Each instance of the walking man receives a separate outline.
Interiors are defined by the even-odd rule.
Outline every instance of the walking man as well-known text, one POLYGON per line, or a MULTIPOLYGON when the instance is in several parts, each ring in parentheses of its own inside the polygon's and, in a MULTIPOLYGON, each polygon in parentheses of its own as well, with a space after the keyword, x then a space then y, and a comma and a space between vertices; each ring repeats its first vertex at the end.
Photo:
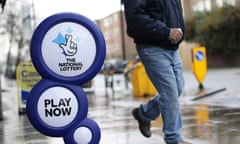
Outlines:
POLYGON ((180 130, 182 127, 182 118, 179 106, 179 97, 181 94, 183 86, 182 64, 178 50, 179 45, 183 39, 184 35, 184 22, 182 12, 181 0, 125 0, 124 2, 126 22, 127 22, 127 32, 129 36, 133 38, 136 45, 138 54, 150 79, 159 93, 147 102, 148 103, 141 104, 139 108, 135 108, 132 112, 133 116, 138 122, 141 133, 146 137, 151 137, 151 121, 156 119, 161 114, 163 122, 164 141, 168 144, 188 144, 183 139, 180 130))

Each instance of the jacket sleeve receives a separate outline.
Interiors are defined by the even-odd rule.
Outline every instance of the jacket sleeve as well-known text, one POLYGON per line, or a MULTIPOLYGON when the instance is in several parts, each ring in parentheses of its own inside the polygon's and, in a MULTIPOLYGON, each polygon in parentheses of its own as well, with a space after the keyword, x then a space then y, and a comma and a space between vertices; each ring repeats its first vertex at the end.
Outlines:
POLYGON ((147 9, 147 0, 125 0, 125 14, 128 30, 128 32, 129 36, 136 37, 143 37, 153 39, 165 40, 168 39, 168 38, 170 31, 166 24, 159 19, 155 18, 151 16, 147 9))

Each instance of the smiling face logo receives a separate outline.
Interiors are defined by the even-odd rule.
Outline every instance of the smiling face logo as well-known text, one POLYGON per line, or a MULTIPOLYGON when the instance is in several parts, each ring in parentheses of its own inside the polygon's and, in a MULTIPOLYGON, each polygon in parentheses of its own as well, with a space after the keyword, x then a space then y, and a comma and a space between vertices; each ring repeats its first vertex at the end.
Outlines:
POLYGON ((73 31, 69 28, 66 32, 68 33, 64 35, 66 36, 64 36, 60 31, 57 36, 53 41, 54 43, 58 44, 59 48, 63 49, 62 50, 62 53, 66 56, 73 56, 77 53, 78 49, 78 44, 76 43, 80 41, 80 40, 77 36, 77 39, 76 37, 74 42, 73 40, 73 35, 71 34, 72 32, 73 31))

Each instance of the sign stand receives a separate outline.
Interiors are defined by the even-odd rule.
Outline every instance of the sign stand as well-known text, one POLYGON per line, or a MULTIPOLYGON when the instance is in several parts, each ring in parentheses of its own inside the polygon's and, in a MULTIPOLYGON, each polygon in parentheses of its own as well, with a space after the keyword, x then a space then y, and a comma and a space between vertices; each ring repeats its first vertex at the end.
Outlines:
POLYGON ((207 72, 207 60, 206 51, 205 47, 197 47, 192 49, 192 70, 196 78, 199 83, 199 88, 200 90, 204 89, 203 82, 205 78, 205 76, 207 72))
POLYGON ((32 125, 43 134, 54 137, 63 137, 65 144, 98 144, 100 140, 101 134, 100 129, 96 122, 88 118, 87 119, 88 107, 88 101, 86 95, 81 87, 81 85, 92 79, 100 70, 104 62, 106 51, 105 41, 101 32, 94 22, 83 16, 75 13, 59 13, 46 18, 37 28, 32 37, 30 50, 32 61, 36 69, 42 78, 32 89, 27 100, 27 115, 32 125))

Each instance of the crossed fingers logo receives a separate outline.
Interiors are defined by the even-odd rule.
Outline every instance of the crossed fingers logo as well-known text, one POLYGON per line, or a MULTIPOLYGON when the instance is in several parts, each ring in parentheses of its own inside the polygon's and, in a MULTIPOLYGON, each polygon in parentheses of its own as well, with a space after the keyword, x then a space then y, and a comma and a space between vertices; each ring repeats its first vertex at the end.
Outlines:
POLYGON ((60 42, 59 47, 62 48, 63 52, 66 56, 74 56, 77 52, 77 44, 73 41, 72 40, 72 35, 65 34, 67 35, 65 35, 66 43, 61 43, 60 42))
MULTIPOLYGON (((52 41, 57 44, 58 44, 58 46, 62 49, 62 53, 66 56, 73 56, 77 53, 78 49, 78 45, 76 41, 73 40, 73 35, 69 34, 65 34, 65 36, 61 33, 59 33, 55 39, 52 41)), ((77 38, 76 40, 78 40, 77 38)))

